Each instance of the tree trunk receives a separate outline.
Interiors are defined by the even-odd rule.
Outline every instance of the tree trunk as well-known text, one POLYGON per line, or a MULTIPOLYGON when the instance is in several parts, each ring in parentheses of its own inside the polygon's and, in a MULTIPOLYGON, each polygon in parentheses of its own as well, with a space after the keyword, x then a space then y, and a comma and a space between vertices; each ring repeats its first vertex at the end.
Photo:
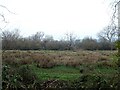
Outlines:
POLYGON ((120 1, 118 4, 118 66, 120 69, 120 1))

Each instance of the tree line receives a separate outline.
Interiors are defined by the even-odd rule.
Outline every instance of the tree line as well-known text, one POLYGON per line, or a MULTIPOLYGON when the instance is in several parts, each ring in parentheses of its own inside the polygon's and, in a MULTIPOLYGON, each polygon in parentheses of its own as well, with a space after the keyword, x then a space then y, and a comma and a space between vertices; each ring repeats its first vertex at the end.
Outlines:
POLYGON ((116 39, 115 35, 116 31, 115 26, 114 28, 109 26, 108 26, 103 29, 103 30, 98 33, 98 39, 97 39, 90 37, 86 37, 82 39, 76 39, 76 37, 73 33, 69 33, 65 34, 65 38, 61 40, 54 40, 53 36, 43 34, 45 33, 43 32, 37 32, 37 33, 30 36, 26 37, 21 36, 19 30, 17 29, 11 30, 13 31, 8 30, 4 30, 2 33, 2 49, 5 50, 113 50, 117 49, 115 47, 115 43, 117 39, 116 39))

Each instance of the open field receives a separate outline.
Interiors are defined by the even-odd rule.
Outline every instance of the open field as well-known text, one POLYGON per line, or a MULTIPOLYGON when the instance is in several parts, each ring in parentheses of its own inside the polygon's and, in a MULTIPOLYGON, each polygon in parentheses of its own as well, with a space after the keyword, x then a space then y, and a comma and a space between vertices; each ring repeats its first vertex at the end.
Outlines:
POLYGON ((119 84, 118 77, 118 72, 116 51, 75 51, 48 51, 30 51, 8 50, 10 51, 5 51, 2 56, 3 60, 3 87, 4 89, 13 90, 10 88, 20 88, 24 89, 31 88, 35 90, 38 90, 38 88, 43 88, 41 89, 50 88, 84 88, 82 89, 89 88, 115 88, 117 89, 119 84))

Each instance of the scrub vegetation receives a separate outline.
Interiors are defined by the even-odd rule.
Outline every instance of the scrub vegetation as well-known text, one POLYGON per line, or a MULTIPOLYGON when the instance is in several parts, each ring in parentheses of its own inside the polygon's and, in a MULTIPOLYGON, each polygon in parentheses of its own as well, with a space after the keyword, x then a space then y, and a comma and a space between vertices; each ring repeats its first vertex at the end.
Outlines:
POLYGON ((120 84, 119 79, 120 79, 118 69, 116 51, 87 51, 83 50, 79 51, 54 51, 46 50, 38 51, 30 50, 26 51, 16 50, 5 50, 2 55, 3 59, 3 63, 2 70, 3 74, 2 75, 3 79, 2 83, 3 87, 3 90, 11 90, 15 89, 16 90, 20 88, 20 89, 24 90, 29 89, 33 89, 35 90, 52 88, 56 89, 60 88, 67 89, 73 88, 80 89, 86 89, 90 88, 99 89, 106 89, 104 88, 113 89, 118 89, 120 84))

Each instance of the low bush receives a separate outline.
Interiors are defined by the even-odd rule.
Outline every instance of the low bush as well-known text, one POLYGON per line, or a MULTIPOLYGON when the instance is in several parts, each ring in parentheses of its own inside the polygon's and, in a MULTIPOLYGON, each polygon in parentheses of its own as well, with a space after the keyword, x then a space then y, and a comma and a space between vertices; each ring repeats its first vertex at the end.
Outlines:
POLYGON ((22 79, 22 78, 19 74, 18 72, 17 74, 17 69, 16 71, 13 67, 12 69, 9 65, 3 65, 2 68, 2 86, 3 90, 12 90, 14 88, 15 89, 24 87, 22 86, 24 85, 20 82, 22 79))
POLYGON ((15 69, 11 67, 8 65, 3 65, 2 70, 2 89, 5 90, 14 90, 12 89, 16 90, 20 89, 23 90, 30 89, 39 90, 35 88, 41 88, 39 87, 40 81, 38 85, 38 81, 36 80, 38 80, 35 74, 30 70, 29 66, 25 65, 24 65, 20 67, 15 69))
POLYGON ((79 88, 84 89, 90 89, 101 90, 108 89, 112 89, 116 90, 120 88, 120 85, 118 84, 120 84, 118 79, 119 79, 118 75, 114 75, 110 77, 104 76, 106 75, 98 74, 100 75, 94 74, 85 74, 87 75, 82 75, 79 79, 73 82, 72 81, 71 87, 76 88, 77 88, 81 89, 79 88))

